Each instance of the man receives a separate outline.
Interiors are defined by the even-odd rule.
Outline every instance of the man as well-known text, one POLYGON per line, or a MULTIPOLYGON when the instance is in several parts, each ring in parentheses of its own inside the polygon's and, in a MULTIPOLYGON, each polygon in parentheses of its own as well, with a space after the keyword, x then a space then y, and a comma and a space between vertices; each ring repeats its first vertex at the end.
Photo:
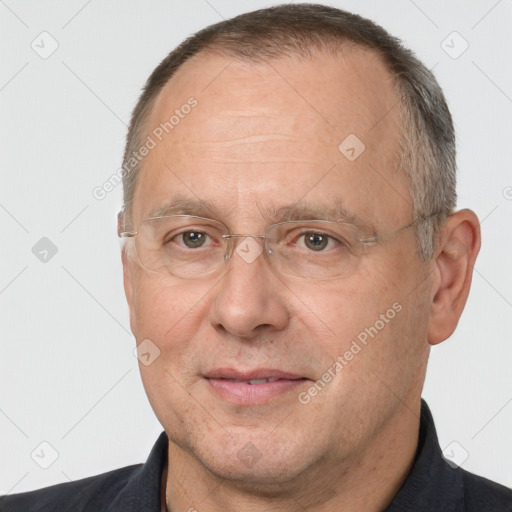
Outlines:
POLYGON ((372 22, 334 8, 304 4, 281 6, 246 14, 202 30, 173 51, 152 73, 132 116, 124 160, 124 207, 119 217, 119 235, 126 239, 122 256, 131 327, 146 363, 139 366, 148 398, 164 430, 145 465, 133 466, 76 482, 3 498, 0 505, 4 511, 298 511, 512 511, 512 491, 447 463, 442 458, 431 415, 421 395, 430 346, 442 342, 453 333, 465 304, 480 243, 479 221, 471 210, 455 211, 455 148, 452 121, 442 93, 432 74, 401 44, 372 22))

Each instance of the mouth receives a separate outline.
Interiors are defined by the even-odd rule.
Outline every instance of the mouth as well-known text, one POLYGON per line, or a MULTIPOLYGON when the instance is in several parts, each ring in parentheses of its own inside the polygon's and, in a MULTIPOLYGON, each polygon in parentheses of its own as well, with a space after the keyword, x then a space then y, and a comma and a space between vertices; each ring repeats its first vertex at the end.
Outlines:
POLYGON ((212 392, 226 401, 238 405, 263 405, 280 396, 288 393, 310 380, 302 376, 274 369, 260 369, 248 372, 243 372, 233 369, 217 369, 210 372, 204 376, 212 392))

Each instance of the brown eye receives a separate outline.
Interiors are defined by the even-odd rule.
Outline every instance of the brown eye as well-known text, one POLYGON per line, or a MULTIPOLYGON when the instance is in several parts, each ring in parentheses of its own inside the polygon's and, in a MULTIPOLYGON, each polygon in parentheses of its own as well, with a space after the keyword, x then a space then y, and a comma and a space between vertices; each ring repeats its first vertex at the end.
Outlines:
POLYGON ((195 248, 202 247, 205 243, 208 237, 206 233, 199 231, 187 231, 179 235, 179 237, 184 245, 189 248, 195 248))
POLYGON ((305 246, 309 249, 316 251, 321 251, 326 248, 329 242, 329 236, 327 234, 311 232, 303 234, 305 246))

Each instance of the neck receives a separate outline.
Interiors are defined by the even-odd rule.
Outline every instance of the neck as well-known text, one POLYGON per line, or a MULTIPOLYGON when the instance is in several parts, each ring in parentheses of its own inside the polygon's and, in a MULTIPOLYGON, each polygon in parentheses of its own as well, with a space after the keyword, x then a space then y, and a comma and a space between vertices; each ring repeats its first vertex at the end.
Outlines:
POLYGON ((387 507, 402 485, 412 466, 418 442, 420 403, 418 398, 413 405, 402 405, 382 430, 376 435, 352 459, 335 461, 325 458, 299 477, 278 489, 248 487, 238 482, 229 481, 218 477, 202 465, 199 460, 170 441, 168 453, 169 469, 164 471, 163 480, 168 511, 235 512, 249 512, 270 509, 281 512, 294 512, 299 508, 309 512, 354 511, 380 512, 387 507))

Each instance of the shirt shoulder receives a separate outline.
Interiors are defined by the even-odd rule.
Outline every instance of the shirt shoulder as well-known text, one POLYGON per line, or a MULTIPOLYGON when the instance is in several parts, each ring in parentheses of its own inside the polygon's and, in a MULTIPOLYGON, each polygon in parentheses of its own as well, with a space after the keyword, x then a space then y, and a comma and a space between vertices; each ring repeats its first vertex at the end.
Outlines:
POLYGON ((153 447, 145 463, 128 466, 94 476, 75 481, 60 484, 28 492, 0 497, 0 512, 161 512, 161 481, 164 467, 167 461, 168 437, 162 432, 153 447))
POLYGON ((506 487, 480 476, 473 474, 454 464, 443 456, 438 440, 433 418, 426 402, 422 400, 417 452, 410 472, 401 488, 385 512, 505 512, 512 512, 512 490, 506 487))
POLYGON ((512 489, 509 488, 480 476, 476 475, 461 469, 464 485, 464 510, 468 512, 481 512, 485 511, 494 512, 512 512, 512 489))
POLYGON ((59 484, 32 491, 0 497, 0 512, 63 512, 67 511, 82 512, 93 510, 98 512, 107 511, 109 507, 123 490, 127 484, 144 465, 137 464, 79 480, 59 484))

